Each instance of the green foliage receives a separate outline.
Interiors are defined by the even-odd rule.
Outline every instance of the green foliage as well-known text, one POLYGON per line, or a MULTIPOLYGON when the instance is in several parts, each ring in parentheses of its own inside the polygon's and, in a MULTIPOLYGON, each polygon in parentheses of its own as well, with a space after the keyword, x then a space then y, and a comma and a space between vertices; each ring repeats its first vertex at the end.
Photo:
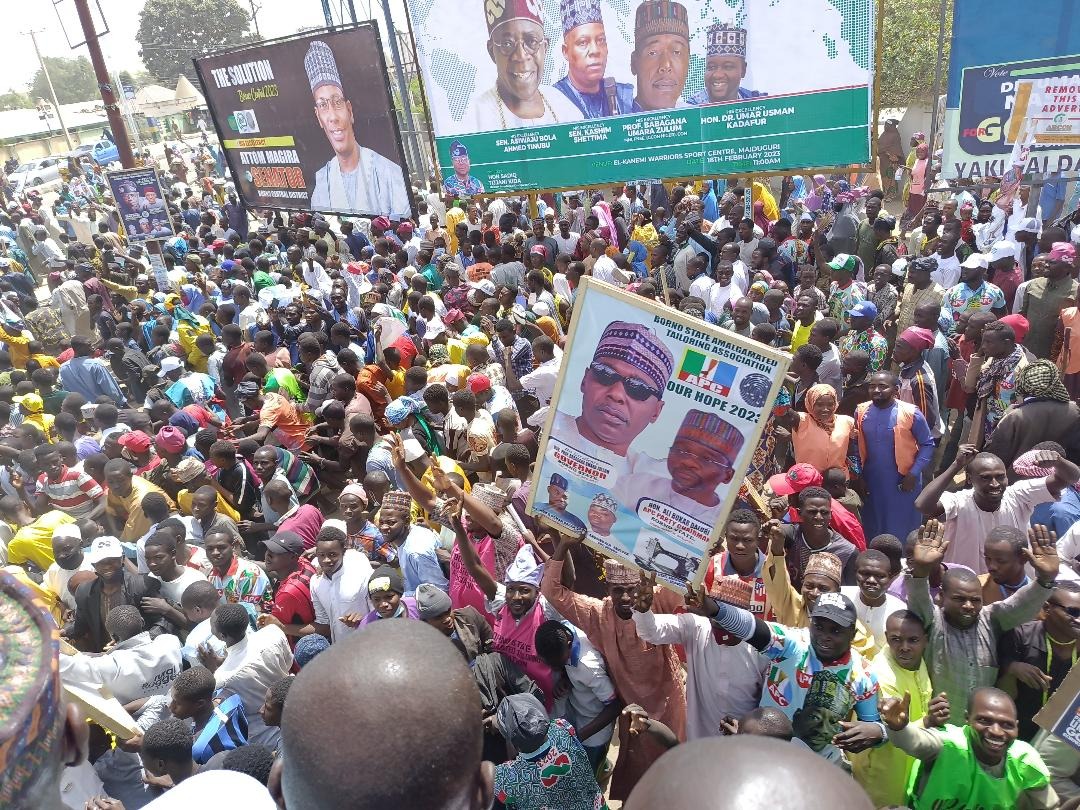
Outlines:
POLYGON ((5 111, 19 109, 29 109, 35 106, 33 101, 28 94, 11 89, 8 92, 0 94, 0 111, 5 111))
MULTIPOLYGON (((45 56, 44 61, 48 69, 52 84, 60 104, 65 104, 97 100, 100 96, 92 66, 88 58, 84 56, 74 59, 45 56)), ((29 89, 30 95, 34 103, 40 97, 52 102, 44 72, 39 68, 35 74, 29 89)))
POLYGON ((951 38, 952 0, 884 0, 882 52, 878 77, 880 107, 906 107, 919 102, 931 102, 933 98, 933 82, 937 59, 937 47, 941 4, 946 3, 944 51, 943 55, 941 93, 945 90, 951 38))
POLYGON ((136 37, 140 47, 140 55, 149 72, 156 78, 156 83, 172 87, 182 73, 195 83, 196 79, 192 58, 213 52, 255 41, 254 35, 248 32, 250 16, 237 0, 147 0, 140 14, 140 22, 136 37))

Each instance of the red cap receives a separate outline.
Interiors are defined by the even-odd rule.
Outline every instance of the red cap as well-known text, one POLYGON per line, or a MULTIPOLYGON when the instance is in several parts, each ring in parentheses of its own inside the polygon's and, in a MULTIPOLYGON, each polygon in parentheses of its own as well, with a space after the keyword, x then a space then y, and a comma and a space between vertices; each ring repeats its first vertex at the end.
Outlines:
POLYGON ((1013 330, 1015 335, 1016 343, 1023 343, 1024 340, 1030 328, 1030 323, 1025 316, 1018 314, 1011 314, 999 319, 1001 323, 1009 325, 1013 330))
POLYGON ((406 233, 411 234, 413 231, 413 226, 411 222, 405 221, 400 224, 396 230, 400 233, 406 233))
POLYGON ((144 432, 136 430, 124 434, 118 439, 118 443, 123 447, 133 452, 145 452, 149 450, 152 442, 151 437, 144 432))
POLYGON ((807 463, 794 464, 786 473, 777 474, 771 477, 768 482, 770 488, 776 495, 785 496, 796 494, 810 486, 820 486, 823 481, 821 473, 811 465, 807 463))
POLYGON ((479 373, 473 373, 467 379, 467 385, 469 389, 474 395, 491 389, 491 382, 487 375, 479 373))
POLYGON ((455 323, 462 320, 466 320, 466 317, 460 309, 454 308, 448 310, 443 319, 444 323, 449 324, 455 323))

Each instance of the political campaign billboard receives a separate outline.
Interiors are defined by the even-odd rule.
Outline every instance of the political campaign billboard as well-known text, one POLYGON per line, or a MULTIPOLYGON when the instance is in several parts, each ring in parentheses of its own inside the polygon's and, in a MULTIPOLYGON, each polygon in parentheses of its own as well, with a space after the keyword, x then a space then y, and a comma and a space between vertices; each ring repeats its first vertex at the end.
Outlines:
POLYGON ((570 536, 585 534, 585 542, 599 552, 656 575, 658 581, 682 592, 687 581, 701 582, 712 547, 735 500, 790 360, 786 354, 586 276, 576 299, 569 336, 547 418, 528 511, 541 521, 570 536))
POLYGON ((341 30, 323 31, 195 58, 195 66, 236 187, 244 203, 250 207, 292 208, 350 215, 405 217, 413 211, 413 200, 377 27, 372 22, 341 30))
POLYGON ((870 159, 877 0, 769 0, 412 0, 409 5, 446 193, 462 196, 518 190, 575 187, 620 181, 644 175, 655 178, 706 176, 864 163, 870 159))
POLYGON ((1080 169, 1080 18, 1073 0, 1046 0, 1025 9, 1023 37, 1000 37, 1002 26, 1015 19, 1016 5, 1005 0, 956 0, 944 129, 942 174, 948 178, 967 178, 977 181, 989 177, 1001 178, 1009 168, 1014 144, 1027 140, 1031 147, 1024 169, 1026 173, 1074 172, 1080 169))
POLYGON ((166 239, 176 236, 156 169, 150 168, 137 168, 127 170, 108 172, 107 176, 129 244, 166 239))

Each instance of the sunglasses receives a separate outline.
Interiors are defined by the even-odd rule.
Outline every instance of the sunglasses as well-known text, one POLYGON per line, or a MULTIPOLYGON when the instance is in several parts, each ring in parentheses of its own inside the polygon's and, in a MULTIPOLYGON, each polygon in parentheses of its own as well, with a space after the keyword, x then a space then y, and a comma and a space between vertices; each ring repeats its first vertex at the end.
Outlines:
POLYGON ((1050 602, 1049 604, 1063 611, 1072 618, 1080 618, 1080 607, 1067 607, 1055 602, 1050 602))
POLYGON ((633 400, 643 402, 652 397, 660 399, 663 393, 636 378, 628 377, 619 374, 613 369, 605 364, 598 362, 594 362, 587 367, 595 380, 604 387, 611 386, 620 381, 626 393, 633 400))

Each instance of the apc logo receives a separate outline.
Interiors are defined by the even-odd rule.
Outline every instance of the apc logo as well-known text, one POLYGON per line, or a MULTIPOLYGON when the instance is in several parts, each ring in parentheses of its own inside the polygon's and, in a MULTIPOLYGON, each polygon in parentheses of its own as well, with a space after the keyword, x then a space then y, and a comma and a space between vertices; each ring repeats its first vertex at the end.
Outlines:
POLYGON ((1001 140, 1002 133, 1001 118, 996 116, 985 119, 975 128, 967 128, 962 130, 962 137, 973 137, 984 143, 995 143, 1001 140))
POLYGON ((1066 122, 1067 118, 1066 114, 1060 113, 1054 117, 1053 122, 1056 124, 1062 124, 1066 122))

